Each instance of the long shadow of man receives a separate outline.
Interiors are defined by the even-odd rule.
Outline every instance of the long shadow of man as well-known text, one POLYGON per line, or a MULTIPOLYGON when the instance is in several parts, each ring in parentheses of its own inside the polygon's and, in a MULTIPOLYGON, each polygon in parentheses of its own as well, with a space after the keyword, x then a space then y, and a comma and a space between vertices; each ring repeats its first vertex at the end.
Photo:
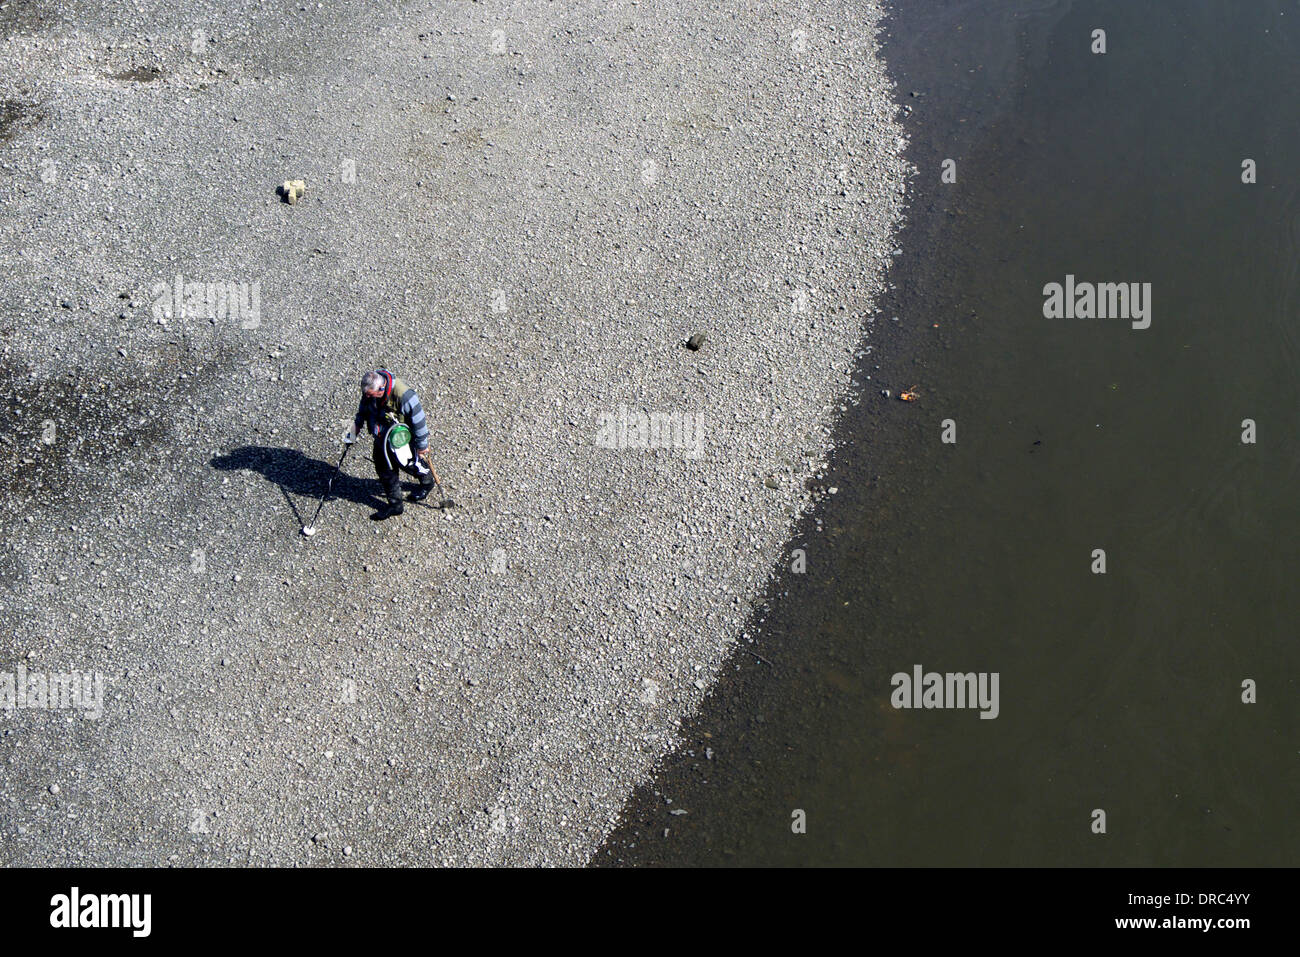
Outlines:
MULTIPOLYGON (((278 485, 300 524, 304 521, 291 495, 306 496, 314 499, 323 494, 337 463, 310 458, 298 449, 251 446, 244 446, 212 458, 211 465, 219 470, 249 470, 257 472, 278 485)), ((342 499, 373 508, 380 508, 387 501, 376 494, 380 487, 376 479, 359 479, 341 472, 330 493, 330 499, 342 499)))

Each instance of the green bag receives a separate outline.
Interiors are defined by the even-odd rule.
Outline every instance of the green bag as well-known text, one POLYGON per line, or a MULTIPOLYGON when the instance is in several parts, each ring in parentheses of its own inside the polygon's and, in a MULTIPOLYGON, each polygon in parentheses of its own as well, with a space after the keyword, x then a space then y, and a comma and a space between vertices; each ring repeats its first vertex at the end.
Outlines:
POLYGON ((405 424, 397 423, 388 430, 387 440, 389 447, 402 465, 409 465, 415 460, 411 444, 412 433, 405 424))

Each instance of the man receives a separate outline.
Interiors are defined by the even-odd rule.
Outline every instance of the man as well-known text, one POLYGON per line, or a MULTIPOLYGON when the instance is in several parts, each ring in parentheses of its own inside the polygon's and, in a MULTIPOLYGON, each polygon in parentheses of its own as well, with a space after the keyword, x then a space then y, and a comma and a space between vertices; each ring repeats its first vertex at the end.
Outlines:
POLYGON ((438 479, 432 467, 428 447, 429 435, 426 417, 416 392, 386 370, 381 369, 365 373, 361 381, 362 393, 352 431, 343 438, 346 444, 354 443, 364 424, 374 438, 373 458, 378 476, 389 503, 370 517, 379 520, 402 514, 404 510, 400 487, 400 472, 405 471, 419 478, 420 488, 408 494, 408 500, 418 502, 426 498, 438 479))

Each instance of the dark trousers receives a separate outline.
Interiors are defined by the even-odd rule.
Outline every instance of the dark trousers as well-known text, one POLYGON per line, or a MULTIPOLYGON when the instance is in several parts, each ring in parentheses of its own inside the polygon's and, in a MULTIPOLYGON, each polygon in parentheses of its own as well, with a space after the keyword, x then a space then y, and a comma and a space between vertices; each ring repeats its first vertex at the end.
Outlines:
POLYGON ((372 455, 378 477, 390 502, 397 502, 401 500, 400 484, 400 473, 404 471, 417 478, 422 486, 427 489, 433 487, 434 481, 431 471, 418 454, 410 465, 402 465, 387 445, 387 430, 375 437, 372 455))

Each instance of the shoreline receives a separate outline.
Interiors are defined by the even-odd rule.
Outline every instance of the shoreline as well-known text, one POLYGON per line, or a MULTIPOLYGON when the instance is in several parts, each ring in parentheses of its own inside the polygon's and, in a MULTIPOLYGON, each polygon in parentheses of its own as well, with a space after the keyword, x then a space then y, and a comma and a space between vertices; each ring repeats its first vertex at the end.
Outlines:
POLYGON ((1293 186, 1280 180, 1259 191, 1234 145, 1259 137, 1256 154, 1290 155, 1296 135, 1266 119, 1289 96, 1298 34, 1279 8, 1260 8, 1228 26, 1204 6, 1170 11, 1119 5, 1095 13, 1115 35, 1144 36, 1144 43, 1102 61, 1084 41, 1095 21, 1067 5, 1027 13, 1016 3, 895 7, 883 53, 905 102, 915 187, 882 311, 868 368, 881 389, 919 388, 915 405, 876 396, 848 413, 827 476, 840 493, 802 521, 807 574, 787 571, 772 583, 750 626, 763 659, 738 656, 682 731, 683 742, 627 804, 618 828, 591 863, 622 866, 866 867, 1248 867, 1286 864, 1283 822, 1295 801, 1284 785, 1242 772, 1283 762, 1295 704, 1280 696, 1261 712, 1248 674, 1294 674, 1294 647, 1276 627, 1290 612, 1287 559, 1296 512, 1277 476, 1297 457, 1289 432, 1255 447, 1254 423, 1287 416, 1296 378, 1287 305, 1295 302, 1293 186), (1151 328, 1045 319, 1041 288, 1064 275, 1121 279, 1139 266, 1161 301, 1151 328), (895 678, 924 669, 1000 676, 998 718, 908 711, 893 695, 895 678), (1215 143, 1188 150, 1188 138, 1206 115, 1225 117, 1215 143), (1168 69, 1189 49, 1213 49, 1192 78, 1168 69), (1249 422, 1236 410, 1238 382, 1257 383, 1249 422), (1178 169, 1176 187, 1152 192, 1150 170, 1178 169), (1221 318, 1250 315, 1257 342, 1221 318), (1091 825, 1103 812, 1118 822, 1103 841, 1091 825), (956 422, 961 443, 947 446, 937 426, 956 422), (960 172, 954 184, 936 176, 949 157, 960 172), (1221 274, 1218 263, 1240 258, 1250 270, 1221 274), (1135 140, 1142 142, 1122 157, 1109 144, 1135 140), (1086 563, 1094 546, 1112 565, 1086 563))

